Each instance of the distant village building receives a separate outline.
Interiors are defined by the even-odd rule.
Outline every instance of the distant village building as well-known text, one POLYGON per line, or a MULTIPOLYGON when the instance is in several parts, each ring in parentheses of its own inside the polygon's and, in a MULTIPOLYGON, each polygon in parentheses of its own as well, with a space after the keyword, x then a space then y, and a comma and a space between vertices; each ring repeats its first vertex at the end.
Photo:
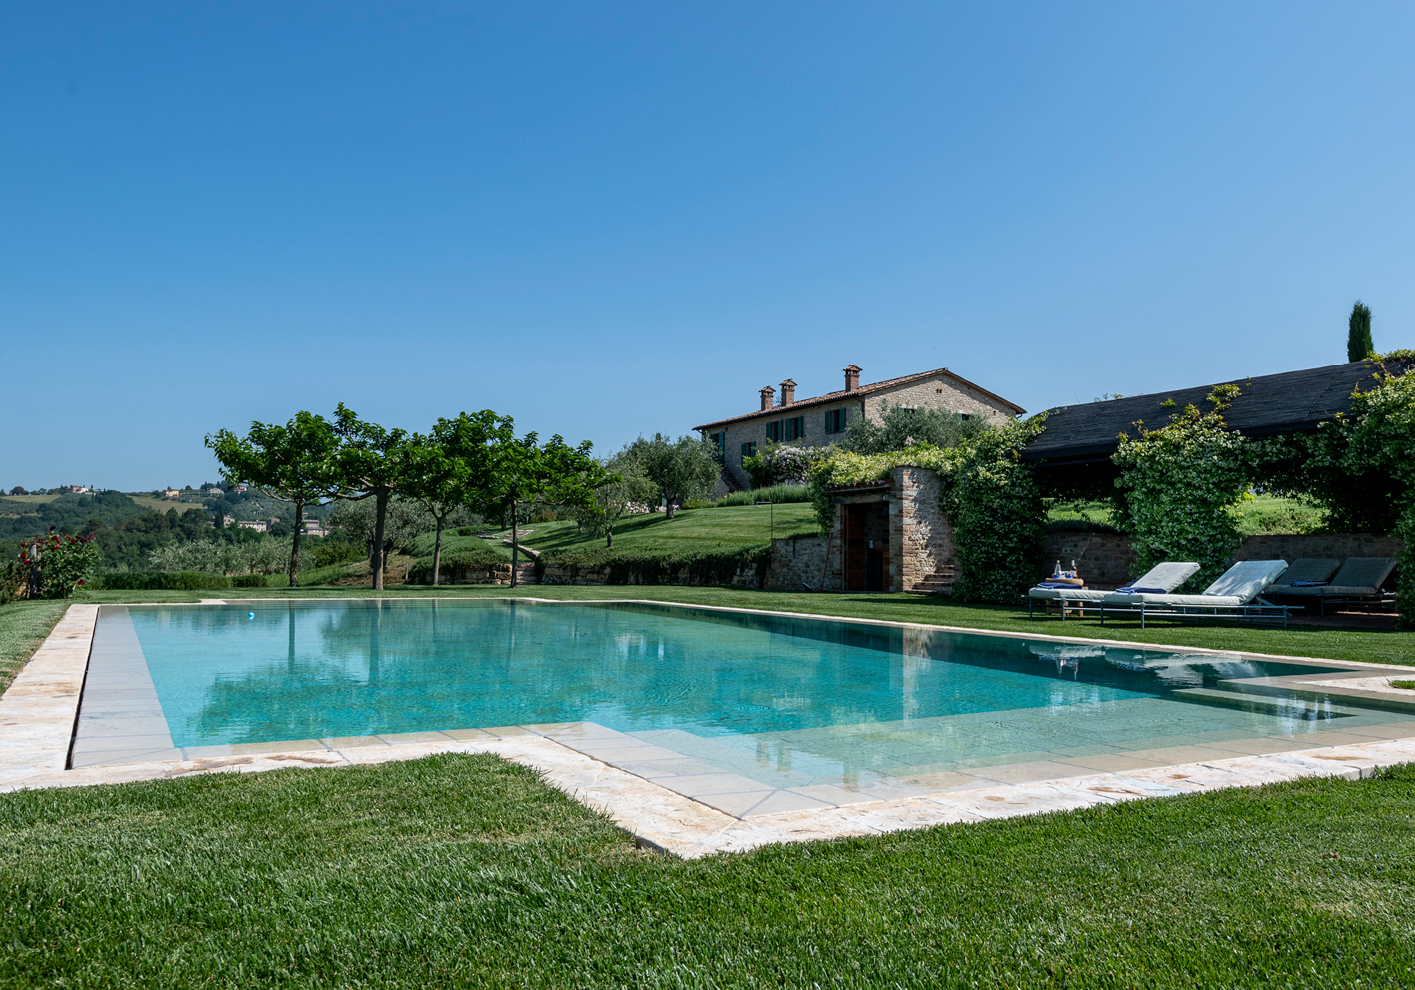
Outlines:
POLYGON ((861 386, 861 367, 852 364, 844 369, 844 389, 797 401, 795 395, 796 383, 789 378, 781 383, 780 401, 776 401, 776 389, 768 385, 759 390, 759 410, 694 427, 717 445, 724 467, 717 494, 749 488, 749 478, 741 463, 765 442, 797 442, 805 446, 831 445, 842 439, 849 424, 863 418, 878 422, 886 406, 946 411, 999 424, 1024 413, 1025 409, 943 368, 927 371, 861 386))
POLYGON ((68 485, 66 487, 68 492, 76 494, 81 493, 89 493, 93 490, 90 487, 78 485, 68 485))
POLYGON ((181 493, 180 490, 173 488, 168 488, 162 491, 163 498, 175 499, 179 497, 181 493))
POLYGON ((312 537, 324 537, 328 535, 329 531, 325 526, 323 522, 318 520, 308 520, 304 522, 304 535, 312 537))
POLYGON ((222 488, 215 486, 210 486, 202 490, 204 495, 213 496, 217 496, 225 494, 222 488))
POLYGON ((251 529, 258 532, 268 532, 270 527, 270 521, 264 520, 241 520, 236 522, 237 527, 251 529))
POLYGON ((247 492, 250 488, 244 484, 238 484, 231 490, 235 493, 240 494, 247 492))

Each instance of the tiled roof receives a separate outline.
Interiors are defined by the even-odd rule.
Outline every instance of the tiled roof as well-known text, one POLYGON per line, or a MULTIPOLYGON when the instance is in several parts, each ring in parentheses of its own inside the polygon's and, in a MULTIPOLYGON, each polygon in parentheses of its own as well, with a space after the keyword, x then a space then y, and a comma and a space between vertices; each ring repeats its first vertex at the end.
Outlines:
POLYGON ((860 386, 852 390, 843 389, 815 397, 795 401, 787 406, 775 405, 769 408, 696 426, 693 430, 705 430, 720 426, 761 418, 779 417, 790 410, 848 400, 858 399, 922 380, 942 375, 999 403, 1017 415, 1026 412, 1023 408, 961 377, 945 368, 941 368, 860 386))
MULTIPOLYGON (((1370 360, 1262 376, 1231 381, 1241 390, 1224 414, 1225 421, 1240 433, 1252 436, 1313 429, 1318 424, 1350 409, 1352 392, 1374 386, 1379 367, 1370 360)), ((1049 409, 1045 431, 1027 446, 1021 456, 1028 460, 1044 459, 1051 463, 1080 463, 1106 460, 1118 447, 1118 433, 1138 436, 1137 420, 1153 430, 1168 422, 1170 415, 1190 404, 1204 410, 1212 408, 1205 398, 1215 386, 1206 385, 1049 409)), ((1387 366, 1394 373, 1405 369, 1387 366)))

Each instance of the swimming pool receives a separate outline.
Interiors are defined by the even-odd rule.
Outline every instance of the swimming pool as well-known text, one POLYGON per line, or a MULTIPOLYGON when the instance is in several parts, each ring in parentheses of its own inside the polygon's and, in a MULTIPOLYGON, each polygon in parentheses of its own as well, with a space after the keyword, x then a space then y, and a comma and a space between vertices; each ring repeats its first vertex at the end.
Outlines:
POLYGON ((72 756, 73 766, 188 758, 295 740, 338 746, 413 738, 420 733, 453 738, 535 731, 734 814, 762 807, 827 805, 992 783, 1046 764, 1080 774, 1370 738, 1415 735, 1414 716, 1283 689, 1265 680, 1341 668, 799 617, 638 603, 561 603, 495 600, 373 600, 101 608, 72 756))

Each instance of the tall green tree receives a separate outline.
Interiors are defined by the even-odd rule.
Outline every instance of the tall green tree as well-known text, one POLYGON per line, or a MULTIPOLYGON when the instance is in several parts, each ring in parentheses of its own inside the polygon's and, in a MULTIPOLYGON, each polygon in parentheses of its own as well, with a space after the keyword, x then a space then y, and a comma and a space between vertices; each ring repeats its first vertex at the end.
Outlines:
POLYGON ((333 430, 340 442, 331 459, 333 474, 340 486, 338 497, 349 499, 374 499, 376 513, 374 538, 370 558, 374 590, 381 590, 384 586, 385 555, 384 532, 389 499, 407 477, 407 432, 401 429, 390 430, 371 422, 362 420, 341 402, 336 409, 333 430))
POLYGON ((486 515, 509 513, 512 523, 512 588, 518 584, 519 544, 517 506, 533 502, 581 507, 592 502, 596 486, 604 480, 606 472, 590 455, 592 444, 587 441, 572 449, 558 434, 542 445, 534 431, 517 438, 511 418, 484 411, 484 425, 489 427, 480 467, 473 470, 468 487, 472 506, 486 515))
POLYGON ((288 572, 290 587, 298 586, 298 558, 305 506, 321 505, 331 498, 343 496, 344 490, 334 469, 333 459, 341 444, 333 425, 320 416, 302 410, 284 425, 253 422, 246 436, 240 437, 225 428, 205 437, 205 445, 213 450, 222 467, 223 478, 231 484, 248 484, 271 498, 294 503, 295 519, 288 572))
POLYGON ((1347 346, 1348 362, 1354 362, 1364 360, 1372 356, 1375 352, 1371 330, 1371 310, 1359 300, 1354 304, 1349 320, 1348 341, 1347 346))
POLYGON ((710 496, 720 476, 721 466, 717 459, 717 449, 711 441, 682 435, 675 441, 665 435, 656 433, 651 440, 640 437, 627 447, 626 451, 633 456, 655 488, 656 497, 665 501, 666 518, 672 519, 677 508, 689 499, 710 496))
POLYGON ((417 499, 434 519, 436 531, 433 558, 433 586, 440 584, 441 538, 446 521, 468 504, 479 500, 481 491, 486 487, 487 445, 501 418, 488 409, 474 415, 463 412, 453 419, 439 418, 427 436, 415 434, 409 440, 406 457, 407 469, 403 492, 410 497, 417 499))

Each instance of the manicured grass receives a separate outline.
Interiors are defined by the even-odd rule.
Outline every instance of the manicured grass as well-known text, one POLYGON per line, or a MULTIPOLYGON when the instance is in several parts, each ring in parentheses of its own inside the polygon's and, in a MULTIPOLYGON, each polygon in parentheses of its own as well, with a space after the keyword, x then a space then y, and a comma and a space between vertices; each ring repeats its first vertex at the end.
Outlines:
POLYGON ((1415 680, 1399 680, 1393 679, 1387 682, 1392 687, 1410 690, 1415 690, 1415 680))
POLYGON ((1319 531, 1325 520, 1325 512, 1310 503, 1298 499, 1284 498, 1268 495, 1258 495, 1252 499, 1242 502, 1237 509, 1239 531, 1242 535, 1267 534, 1307 533, 1319 531))
POLYGON ((868 838, 778 847, 690 862, 640 852, 605 819, 538 783, 532 771, 485 756, 443 756, 375 767, 279 771, 0 795, 0 864, 8 907, 0 916, 0 980, 9 986, 714 987, 1397 987, 1415 984, 1415 943, 1408 920, 1415 905, 1415 774, 1406 767, 1360 783, 1318 780, 868 838))
MULTIPOLYGON (((614 550, 645 552, 670 551, 691 552, 704 549, 760 545, 766 545, 772 532, 772 514, 774 510, 774 534, 777 538, 818 533, 813 509, 809 503, 786 503, 770 507, 742 506, 679 510, 671 521, 661 512, 622 517, 615 527, 614 550)), ((529 534, 522 539, 522 543, 553 558, 568 552, 604 548, 605 538, 578 534, 576 523, 569 520, 528 525, 529 534)), ((507 529, 499 535, 510 536, 507 529)))
POLYGON ((48 635, 66 610, 70 602, 44 599, 34 601, 16 601, 0 607, 0 693, 4 690, 48 635))
MULTIPOLYGON (((493 556, 510 560, 509 549, 497 539, 487 540, 474 535, 462 536, 453 530, 444 532, 442 536, 442 553, 445 558, 451 557, 459 551, 467 552, 477 556, 493 556)), ((405 549, 413 557, 429 557, 433 554, 436 535, 433 531, 416 537, 405 549)))

